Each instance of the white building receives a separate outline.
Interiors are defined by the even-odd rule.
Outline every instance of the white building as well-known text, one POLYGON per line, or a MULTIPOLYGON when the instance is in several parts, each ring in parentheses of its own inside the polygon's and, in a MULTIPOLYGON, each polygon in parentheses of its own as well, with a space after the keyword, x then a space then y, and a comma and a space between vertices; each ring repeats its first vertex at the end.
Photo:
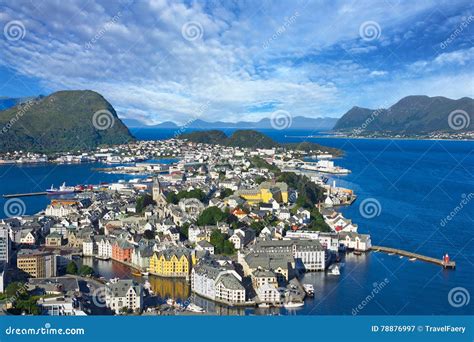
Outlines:
POLYGON ((352 232, 340 232, 339 235, 339 243, 345 246, 346 248, 361 251, 366 251, 370 249, 372 245, 371 244, 371 239, 370 235, 366 234, 360 234, 352 232))
POLYGON ((96 245, 93 239, 90 237, 83 241, 83 246, 82 244, 83 250, 83 255, 86 256, 94 256, 96 253, 96 245))
POLYGON ((101 237, 96 237, 97 251, 97 257, 105 259, 110 259, 112 256, 112 247, 113 243, 112 242, 109 238, 103 236, 101 237))
POLYGON ((124 280, 119 280, 115 282, 111 282, 106 284, 106 290, 105 301, 107 306, 117 314, 118 314, 125 308, 136 312, 140 312, 143 308, 143 290, 142 285, 139 284, 130 279, 124 280))
POLYGON ((0 262, 4 262, 8 264, 9 263, 11 247, 11 243, 8 225, 3 225, 1 226, 0 227, 0 262))
POLYGON ((241 283, 243 278, 234 270, 203 262, 192 269, 191 276, 191 290, 199 295, 212 300, 229 304, 245 303, 246 293, 245 289, 241 283))
POLYGON ((277 304, 282 302, 282 297, 280 292, 274 285, 267 283, 256 289, 256 293, 259 300, 260 301, 264 303, 273 304, 277 304))

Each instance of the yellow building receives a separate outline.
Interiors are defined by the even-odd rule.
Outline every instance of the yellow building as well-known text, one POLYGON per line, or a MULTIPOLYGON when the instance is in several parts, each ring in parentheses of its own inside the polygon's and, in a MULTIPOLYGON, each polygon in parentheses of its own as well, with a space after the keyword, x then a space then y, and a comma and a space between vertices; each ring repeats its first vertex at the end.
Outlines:
POLYGON ((27 249, 18 251, 17 260, 17 268, 22 271, 28 274, 30 277, 39 278, 53 277, 56 276, 56 261, 55 256, 47 252, 43 252, 35 250, 25 250, 27 249))
POLYGON ((164 251, 154 253, 150 259, 149 273, 165 277, 188 277, 191 271, 192 266, 195 261, 189 250, 182 248, 169 248, 164 251))
POLYGON ((261 203, 269 203, 271 198, 280 203, 288 203, 288 187, 286 183, 282 182, 264 182, 260 184, 258 189, 241 190, 237 191, 237 195, 245 199, 250 205, 261 203))

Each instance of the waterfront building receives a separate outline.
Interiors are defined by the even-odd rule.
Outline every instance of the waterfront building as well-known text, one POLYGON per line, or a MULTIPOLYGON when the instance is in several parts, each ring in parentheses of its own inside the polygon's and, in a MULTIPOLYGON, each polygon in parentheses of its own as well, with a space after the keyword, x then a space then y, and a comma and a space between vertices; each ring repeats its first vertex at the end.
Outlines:
POLYGON ((97 257, 101 258, 102 259, 108 259, 112 258, 112 251, 113 239, 109 237, 103 236, 97 236, 95 237, 97 248, 97 257))
POLYGON ((131 254, 132 259, 131 261, 133 265, 143 270, 149 270, 150 262, 151 257, 152 257, 154 252, 153 249, 153 245, 149 244, 142 244, 132 250, 132 256, 131 254))
POLYGON ((256 292, 258 300, 261 302, 269 304, 281 304, 282 300, 283 300, 282 295, 275 285, 274 285, 267 283, 261 286, 256 288, 256 292))
POLYGON ((370 235, 366 234, 360 234, 352 232, 340 232, 339 235, 339 243, 349 249, 352 249, 360 251, 366 251, 370 249, 372 245, 371 244, 371 239, 370 235))
POLYGON ((131 262, 131 256, 133 248, 132 244, 126 240, 124 239, 117 239, 112 245, 112 256, 111 254, 112 259, 123 262, 131 262))
POLYGON ((50 205, 48 205, 45 211, 45 215, 48 216, 57 217, 59 218, 66 217, 74 213, 77 213, 77 206, 78 202, 74 200, 52 200, 50 205))
POLYGON ((260 287, 266 284, 269 284, 275 287, 279 286, 278 285, 278 281, 277 276, 273 271, 258 269, 253 272, 252 272, 251 276, 252 284, 255 289, 260 287))
POLYGON ((47 235, 45 239, 45 243, 46 247, 61 247, 63 244, 63 238, 61 234, 55 232, 47 235))
POLYGON ((225 267, 218 264, 206 260, 199 263, 194 267, 191 273, 191 288, 193 292, 203 297, 230 305, 244 303, 246 299, 246 291, 243 285, 241 276, 231 267, 225 267))
POLYGON ((150 261, 149 272, 156 275, 166 277, 188 277, 190 273, 193 262, 193 258, 189 250, 185 248, 173 246, 162 251, 156 252, 151 256, 150 261))
POLYGON ((122 279, 114 282, 107 283, 106 285, 105 298, 106 306, 118 314, 124 309, 131 310, 137 312, 142 311, 143 307, 143 286, 130 279, 122 279))
POLYGON ((56 256, 48 252, 43 252, 36 250, 23 249, 18 252, 17 257, 17 268, 25 272, 30 276, 35 278, 39 278, 52 277, 56 276, 56 256))
POLYGON ((238 262, 242 265, 243 271, 245 276, 251 276, 256 270, 264 270, 271 271, 277 276, 277 282, 281 285, 285 284, 295 276, 295 260, 291 253, 281 253, 251 252, 246 255, 239 253, 238 258, 238 262))
POLYGON ((274 255, 283 254, 290 254, 295 258, 297 268, 307 271, 320 271, 324 270, 326 266, 325 261, 325 250, 319 241, 315 240, 268 240, 266 241, 260 241, 251 248, 252 251, 256 253, 265 253, 274 255))
POLYGON ((97 251, 96 246, 97 246, 95 242, 94 241, 93 237, 89 236, 91 237, 87 237, 83 242, 82 247, 82 251, 84 256, 93 256, 95 255, 97 251))

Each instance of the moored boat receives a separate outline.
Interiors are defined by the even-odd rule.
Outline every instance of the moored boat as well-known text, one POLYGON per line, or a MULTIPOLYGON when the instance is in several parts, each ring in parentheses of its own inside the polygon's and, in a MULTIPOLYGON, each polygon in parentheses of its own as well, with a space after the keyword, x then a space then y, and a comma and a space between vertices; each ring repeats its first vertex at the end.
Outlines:
POLYGON ((303 284, 303 287, 305 291, 308 296, 314 296, 314 286, 311 284, 303 284))
POLYGON ((76 192, 76 191, 75 187, 67 186, 66 186, 65 182, 58 188, 54 188, 53 184, 51 187, 51 188, 46 190, 46 193, 49 195, 55 195, 70 194, 76 192))
POLYGON ((296 308, 304 306, 304 302, 295 302, 291 301, 284 304, 285 309, 286 308, 296 308))

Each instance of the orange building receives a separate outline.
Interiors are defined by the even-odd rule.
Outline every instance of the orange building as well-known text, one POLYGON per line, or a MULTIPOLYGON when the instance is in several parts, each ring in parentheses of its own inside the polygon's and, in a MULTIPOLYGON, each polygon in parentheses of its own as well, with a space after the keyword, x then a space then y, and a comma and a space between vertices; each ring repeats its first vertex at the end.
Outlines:
POLYGON ((132 258, 132 253, 133 247, 128 241, 121 239, 118 240, 113 243, 112 248, 112 259, 119 261, 126 262, 131 262, 132 258))

